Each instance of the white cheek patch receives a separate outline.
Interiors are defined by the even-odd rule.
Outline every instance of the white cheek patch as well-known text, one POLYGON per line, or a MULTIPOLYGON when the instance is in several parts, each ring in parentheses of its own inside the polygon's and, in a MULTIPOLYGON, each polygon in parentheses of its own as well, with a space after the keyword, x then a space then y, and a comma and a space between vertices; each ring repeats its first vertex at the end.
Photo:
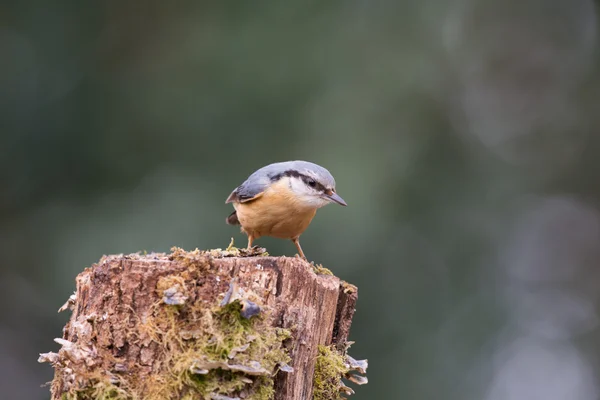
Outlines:
POLYGON ((306 196, 314 194, 314 190, 313 192, 309 187, 307 187, 301 179, 293 177, 289 178, 288 177, 289 181, 290 187, 293 193, 300 197, 306 196))
POLYGON ((291 177, 288 183, 292 191, 296 196, 299 202, 310 208, 319 208, 327 205, 329 201, 321 197, 319 193, 315 190, 309 187, 299 178, 291 177))
POLYGON ((307 196, 302 198, 303 203, 310 207, 319 208, 329 204, 329 201, 321 197, 316 196, 312 195, 313 196, 307 196))

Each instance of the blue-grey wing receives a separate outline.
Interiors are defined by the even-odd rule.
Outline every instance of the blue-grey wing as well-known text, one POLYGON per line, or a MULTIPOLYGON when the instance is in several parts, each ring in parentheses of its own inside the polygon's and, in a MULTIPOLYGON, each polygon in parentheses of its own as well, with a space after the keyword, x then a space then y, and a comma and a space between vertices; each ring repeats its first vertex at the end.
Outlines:
POLYGON ((232 192, 228 198, 227 197, 226 203, 237 202, 243 203, 257 198, 264 193, 267 188, 271 182, 270 178, 267 176, 259 177, 252 175, 243 183, 235 189, 232 192))

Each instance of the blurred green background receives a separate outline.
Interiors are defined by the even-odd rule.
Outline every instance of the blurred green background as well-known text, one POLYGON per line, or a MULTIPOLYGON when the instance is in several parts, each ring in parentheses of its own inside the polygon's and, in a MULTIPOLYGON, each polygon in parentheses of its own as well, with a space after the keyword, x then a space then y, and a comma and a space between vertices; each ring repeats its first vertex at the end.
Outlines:
MULTIPOLYGON (((51 367, 36 364, 38 353, 58 349, 54 342, 69 315, 55 312, 74 290, 74 276, 105 254, 168 250, 173 244, 187 249, 226 247, 232 235, 240 245, 246 238, 223 221, 232 209, 223 200, 256 168, 276 161, 303 159, 324 165, 336 176, 338 191, 350 206, 322 208, 301 241, 307 255, 359 287, 359 300, 351 334, 353 357, 370 359, 369 385, 357 388, 356 399, 588 400, 600 397, 600 333, 597 320, 600 297, 600 62, 598 51, 597 5, 591 0, 441 0, 293 2, 95 2, 37 1, 0 3, 0 386, 5 399, 47 399, 51 367)), ((265 238, 258 241, 274 255, 294 255, 293 243, 265 238)))

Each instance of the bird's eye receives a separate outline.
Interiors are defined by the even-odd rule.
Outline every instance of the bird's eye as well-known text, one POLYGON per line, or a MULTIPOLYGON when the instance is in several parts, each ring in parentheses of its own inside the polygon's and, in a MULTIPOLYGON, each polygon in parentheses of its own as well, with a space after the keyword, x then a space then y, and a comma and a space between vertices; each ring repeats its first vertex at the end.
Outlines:
POLYGON ((316 187, 316 181, 311 179, 310 178, 307 182, 308 185, 313 188, 316 187))

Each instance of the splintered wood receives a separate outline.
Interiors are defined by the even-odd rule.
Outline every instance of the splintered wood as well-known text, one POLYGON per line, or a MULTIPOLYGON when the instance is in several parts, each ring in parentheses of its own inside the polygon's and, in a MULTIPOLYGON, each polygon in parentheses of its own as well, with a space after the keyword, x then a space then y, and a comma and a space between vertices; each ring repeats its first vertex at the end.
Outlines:
POLYGON ((262 249, 247 251, 236 249, 188 252, 175 248, 171 254, 125 255, 106 256, 77 276, 77 291, 60 310, 71 309, 72 314, 61 339, 55 339, 63 347, 57 352, 40 355, 40 362, 50 362, 56 370, 51 389, 53 399, 113 398, 118 399, 198 399, 268 399, 303 400, 312 398, 314 371, 320 345, 332 345, 344 354, 357 298, 357 288, 332 275, 317 275, 312 265, 299 258, 260 256, 262 249))

